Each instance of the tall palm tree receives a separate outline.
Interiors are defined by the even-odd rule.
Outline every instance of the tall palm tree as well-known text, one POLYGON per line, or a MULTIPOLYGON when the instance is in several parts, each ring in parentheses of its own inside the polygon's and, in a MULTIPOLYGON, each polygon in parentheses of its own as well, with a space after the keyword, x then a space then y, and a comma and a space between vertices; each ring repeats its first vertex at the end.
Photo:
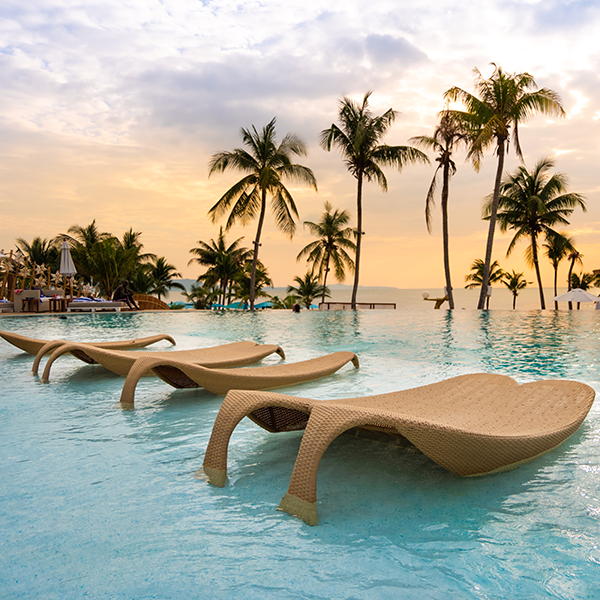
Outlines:
POLYGON ((151 292, 153 294, 157 294, 160 301, 162 295, 163 296, 167 295, 168 291, 174 288, 180 289, 185 292, 186 290, 185 286, 182 284, 173 280, 175 277, 182 278, 181 274, 177 272, 175 266, 167 262, 165 257, 160 257, 156 259, 155 263, 149 271, 149 273, 153 280, 153 288, 151 292))
POLYGON ((317 192, 317 181, 311 169, 291 162, 291 155, 302 156, 306 155, 306 145, 297 135, 288 133, 279 145, 276 144, 275 117, 259 133, 253 125, 251 130, 241 128, 243 142, 249 150, 238 148, 231 151, 218 152, 212 156, 209 166, 209 177, 215 172, 223 172, 230 168, 248 174, 230 188, 208 212, 214 223, 228 211, 233 203, 226 225, 226 231, 237 222, 246 225, 258 216, 257 230, 253 244, 254 248, 250 287, 250 310, 254 309, 256 271, 257 267, 261 235, 265 217, 268 195, 271 199, 271 207, 275 217, 276 226, 291 239, 295 233, 296 227, 294 216, 298 217, 297 209, 292 196, 283 183, 283 179, 307 184, 317 192))
POLYGON ((201 281, 210 286, 219 285, 221 292, 221 303, 225 304, 228 289, 232 286, 237 275, 243 270, 245 262, 251 259, 251 251, 240 246, 241 242, 244 238, 240 237, 228 246, 221 226, 216 242, 213 238, 207 242, 198 240, 198 247, 190 249, 190 253, 195 256, 188 263, 188 265, 195 263, 200 265, 209 267, 205 273, 198 278, 199 283, 201 281))
MULTIPOLYGON (((547 238, 559 235, 552 227, 557 224, 568 225, 567 217, 571 215, 576 207, 581 207, 584 212, 587 211, 583 195, 567 192, 567 177, 559 172, 550 175, 549 171, 554 167, 554 160, 547 157, 539 161, 530 172, 522 165, 501 184, 498 205, 497 218, 501 231, 514 230, 515 234, 508 247, 506 255, 510 255, 516 244, 521 238, 526 238, 530 241, 525 253, 527 263, 534 267, 539 288, 541 310, 546 309, 539 265, 539 242, 542 235, 547 238)), ((483 217, 489 220, 492 210, 492 198, 483 208, 483 217)))
MULTIPOLYGON (((466 286, 465 284, 465 289, 473 289, 482 285, 483 284, 485 263, 482 259, 475 259, 471 266, 471 272, 465 278, 466 286)), ((500 267, 497 261, 493 261, 490 267, 489 278, 488 277, 489 284, 501 281, 504 276, 504 272, 500 267)), ((485 308, 489 310, 489 299, 490 295, 486 293, 486 303, 485 308)))
POLYGON ((292 286, 287 286, 287 294, 292 294, 298 297, 307 309, 309 309, 314 299, 319 296, 326 297, 324 296, 330 297, 329 289, 326 286, 319 284, 317 276, 313 273, 307 272, 304 278, 297 276, 294 278, 294 282, 298 285, 296 287, 292 286))
POLYGON ((419 162, 429 164, 429 160, 423 152, 411 146, 389 146, 380 143, 397 117, 397 112, 390 108, 382 116, 376 116, 369 110, 368 101, 372 92, 367 92, 360 104, 346 96, 340 99, 338 117, 340 125, 332 124, 330 128, 324 130, 320 133, 319 142, 322 148, 329 152, 334 145, 340 151, 348 169, 357 181, 357 215, 355 269, 351 303, 351 309, 356 310, 356 300, 359 281, 359 271, 362 237, 362 195, 363 181, 376 181, 383 191, 387 191, 387 180, 382 170, 383 166, 395 166, 400 170, 404 165, 419 162))
POLYGON ((501 281, 511 292, 513 295, 513 310, 517 309, 516 308, 516 301, 519 291, 525 288, 525 287, 532 282, 527 282, 524 276, 524 273, 516 273, 513 269, 511 273, 507 272, 504 273, 504 277, 501 281))
MULTIPOLYGON (((547 237, 543 245, 545 252, 553 267, 554 273, 554 297, 558 295, 557 287, 558 279, 558 269, 560 262, 566 258, 570 252, 574 252, 573 240, 565 232, 547 237)), ((558 302, 555 302, 555 309, 558 310, 558 302)))
POLYGON ((347 250, 356 252, 356 246, 351 239, 355 231, 350 227, 344 227, 349 222, 350 218, 348 211, 335 209, 334 213, 332 206, 327 200, 324 205, 325 211, 321 216, 320 222, 316 223, 305 221, 304 225, 308 227, 311 233, 319 238, 310 243, 301 250, 297 257, 298 261, 305 257, 308 263, 312 263, 311 273, 317 272, 319 280, 323 281, 322 303, 325 299, 325 293, 330 261, 334 264, 334 275, 337 281, 342 282, 345 278, 345 272, 346 268, 352 272, 354 268, 354 262, 347 252, 347 250))
POLYGON ((461 101, 467 110, 461 113, 457 112, 457 116, 479 129, 472 139, 468 155, 471 159, 476 170, 479 170, 484 151, 492 145, 498 158, 498 162, 491 205, 483 278, 478 305, 478 309, 483 309, 488 287, 495 227, 505 156, 512 138, 517 156, 522 159, 522 152, 519 140, 518 126, 537 112, 550 115, 565 116, 560 97, 557 93, 547 88, 537 89, 537 85, 533 77, 527 73, 512 74, 503 72, 502 68, 492 63, 495 71, 489 79, 485 79, 478 69, 474 69, 476 96, 458 87, 452 87, 443 96, 449 101, 461 101))
POLYGON ((432 229, 432 211, 434 204, 434 195, 436 190, 438 173, 442 171, 441 208, 442 214, 443 256, 447 295, 450 309, 455 309, 451 280, 449 254, 448 205, 450 179, 456 172, 456 165, 452 158, 453 151, 459 145, 468 143, 468 129, 464 120, 458 119, 455 114, 448 110, 440 112, 440 120, 432 136, 418 136, 408 139, 417 146, 438 152, 438 156, 435 160, 438 164, 427 194, 425 213, 427 229, 431 235, 432 229))

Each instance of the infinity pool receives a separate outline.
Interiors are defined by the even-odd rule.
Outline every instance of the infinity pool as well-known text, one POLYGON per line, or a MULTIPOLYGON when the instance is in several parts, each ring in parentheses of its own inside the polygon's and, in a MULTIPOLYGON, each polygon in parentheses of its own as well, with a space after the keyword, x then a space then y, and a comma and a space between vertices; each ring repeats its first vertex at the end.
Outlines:
MULTIPOLYGON (((275 509, 287 489, 302 432, 271 435, 245 419, 233 434, 229 459, 229 485, 219 490, 195 478, 222 398, 197 390, 175 390, 154 377, 139 382, 134 412, 116 407, 124 380, 98 366, 85 365, 71 356, 54 363, 47 386, 29 373, 33 359, 0 339, 0 559, 0 598, 121 598, 125 599, 268 598, 303 599, 600 598, 600 405, 597 401, 580 431, 558 449, 514 471, 480 478, 457 478, 414 450, 346 436, 339 437, 326 452, 319 471, 319 526, 313 527, 275 509)), ((362 364, 357 372, 349 365, 327 379, 281 390, 285 393, 326 399, 373 394, 417 386, 461 374, 486 371, 509 375, 522 382, 546 378, 576 378, 600 392, 600 313, 554 312, 370 312, 222 314, 188 313, 84 315, 0 318, 0 328, 38 338, 89 341, 127 338, 169 332, 181 350, 246 339, 282 345, 290 362, 342 349, 357 352, 362 364)))

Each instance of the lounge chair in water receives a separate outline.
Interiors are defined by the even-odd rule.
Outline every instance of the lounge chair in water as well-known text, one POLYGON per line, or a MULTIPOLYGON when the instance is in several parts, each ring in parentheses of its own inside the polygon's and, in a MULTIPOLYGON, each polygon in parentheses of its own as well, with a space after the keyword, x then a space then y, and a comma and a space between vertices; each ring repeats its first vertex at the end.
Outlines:
MULTIPOLYGON (((45 340, 32 338, 10 332, 0 331, 0 336, 13 345, 27 353, 37 356, 43 350, 42 356, 50 350, 56 347, 69 342, 65 340, 45 340)), ((134 349, 148 346, 162 340, 168 340, 171 344, 176 345, 175 341, 170 335, 161 334, 143 338, 105 342, 94 342, 89 344, 98 348, 120 349, 134 349)))
POLYGON ((41 380, 46 383, 49 379, 51 367, 56 359, 65 354, 70 354, 89 364, 100 364, 117 375, 127 376, 132 365, 138 360, 145 357, 150 357, 156 359, 173 359, 214 368, 223 368, 247 365, 255 363, 273 353, 277 353, 285 360, 285 354, 281 347, 274 345, 262 345, 249 341, 243 341, 212 347, 190 350, 159 352, 136 352, 125 350, 119 350, 105 349, 82 343, 70 343, 64 344, 55 349, 47 360, 41 380))
POLYGON ((596 393, 591 387, 574 381, 544 380, 520 385, 508 376, 485 374, 458 376, 445 381, 407 390, 367 397, 319 401, 266 392, 231 391, 226 397, 215 422, 204 460, 204 471, 213 485, 224 486, 226 479, 228 442, 234 429, 245 415, 269 432, 305 430, 287 493, 277 508, 304 519, 309 524, 317 524, 316 494, 317 472, 321 458, 330 444, 338 435, 352 428, 383 432, 407 440, 432 460, 458 476, 476 476, 510 469, 552 450, 578 430, 591 407, 596 393))
POLYGON ((144 357, 137 360, 131 368, 124 385, 120 401, 123 406, 133 407, 136 386, 142 376, 150 372, 175 388, 196 388, 201 387, 217 395, 223 395, 233 389, 246 390, 263 390, 286 386, 317 379, 333 374, 350 361, 358 369, 358 359, 353 352, 337 352, 328 355, 295 363, 251 368, 217 369, 165 357, 163 352, 161 357, 154 359, 154 353, 145 353, 144 357))

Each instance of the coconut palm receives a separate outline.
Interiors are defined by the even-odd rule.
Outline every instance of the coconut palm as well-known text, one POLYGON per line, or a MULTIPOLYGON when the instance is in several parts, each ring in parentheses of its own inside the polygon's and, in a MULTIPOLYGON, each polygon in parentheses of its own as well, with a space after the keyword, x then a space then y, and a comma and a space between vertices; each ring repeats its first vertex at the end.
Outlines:
MULTIPOLYGON (((552 227, 557 224, 568 225, 567 217, 571 215, 577 206, 586 212, 585 198, 581 194, 567 192, 567 177, 559 172, 550 175, 549 171, 554 167, 554 160, 547 157, 539 161, 530 172, 523 165, 501 183, 497 216, 501 231, 514 230, 515 234, 508 247, 506 255, 509 256, 519 240, 525 237, 529 242, 525 254, 526 262, 534 267, 538 284, 541 309, 546 309, 539 265, 539 243, 542 236, 549 238, 559 235, 552 227)), ((483 215, 486 220, 491 217, 493 199, 490 199, 483 208, 483 215)))
POLYGON ((527 73, 512 74, 504 72, 501 67, 494 64, 494 72, 489 79, 485 79, 478 69, 474 69, 476 96, 458 87, 452 87, 443 95, 447 101, 461 101, 465 107, 465 111, 456 113, 458 118, 462 118, 472 126, 479 127, 472 139, 468 154, 476 170, 479 170, 484 151, 493 145, 498 161, 489 217, 489 225, 482 285, 477 309, 483 309, 489 283, 493 242, 505 156, 512 138, 517 156, 522 159, 522 154, 517 127, 538 112, 550 115, 565 116, 560 97, 556 92, 546 88, 538 89, 533 77, 527 73))
POLYGON ((349 222, 350 218, 348 211, 335 209, 334 213, 332 206, 327 200, 324 205, 325 211, 321 216, 320 222, 316 223, 305 221, 304 225, 309 228, 310 233, 319 238, 303 248, 297 256, 298 261, 305 257, 308 263, 312 263, 311 273, 318 273, 318 279, 323 281, 323 290, 322 303, 325 299, 325 292, 330 261, 334 264, 334 275, 337 281, 342 282, 345 278, 345 272, 346 268, 352 272, 354 268, 354 262, 347 251, 356 251, 356 246, 351 238, 354 234, 352 227, 344 227, 349 222))
POLYGON ((302 156, 306 155, 306 145, 297 135, 288 133, 279 145, 276 145, 275 118, 259 132, 253 125, 251 130, 241 128, 243 142, 249 150, 238 148, 231 151, 218 152, 212 156, 209 166, 209 177, 215 172, 223 172, 231 168, 248 174, 230 188, 208 212, 214 223, 230 210, 225 230, 227 230, 237 222, 246 225, 258 216, 257 230, 253 243, 254 247, 250 287, 250 310, 254 309, 256 282, 256 275, 261 235, 266 213, 267 197, 271 197, 271 207, 275 217, 276 226, 291 239, 296 229, 294 218, 299 216, 292 196, 282 181, 286 179, 293 182, 305 183, 317 191, 316 177, 309 168, 291 162, 291 155, 302 156))
POLYGON ((438 172, 442 172, 441 207, 442 213, 443 255, 447 295, 450 309, 454 309, 454 301, 451 281, 449 253, 448 209, 449 187, 450 179, 456 172, 456 165, 452 158, 453 151, 459 145, 468 143, 468 129, 464 120, 456 118, 455 114, 448 110, 440 112, 440 120, 432 136, 418 136, 408 139, 417 146, 437 152, 439 156, 435 159, 438 164, 428 191, 426 199, 425 215, 428 232, 432 233, 432 212, 434 204, 434 195, 436 190, 438 172))
MULTIPOLYGON (((125 250, 117 238, 110 237, 94 243, 86 251, 85 255, 86 277, 90 279, 86 282, 98 288, 101 296, 111 298, 114 291, 134 270, 136 266, 136 251, 132 248, 125 250)), ((77 247, 83 250, 83 245, 77 247)))
POLYGON ((30 244, 23 238, 17 238, 16 243, 17 247, 27 259, 30 264, 43 265, 53 270, 57 270, 60 262, 60 247, 56 240, 43 239, 40 237, 35 237, 30 244))
POLYGON ((269 294, 265 293, 263 288, 273 286, 273 282, 268 273, 267 269, 263 263, 258 261, 255 269, 254 288, 251 287, 252 281, 252 274, 253 264, 248 261, 236 277, 233 292, 234 296, 242 302, 249 302, 251 297, 269 297, 269 294))
MULTIPOLYGON (((583 260, 584 255, 575 249, 573 249, 567 257, 570 263, 568 274, 567 283, 567 288, 569 292, 572 288, 572 276, 574 267, 576 263, 581 266, 583 266, 583 260)), ((568 309, 572 311, 573 307, 572 302, 568 302, 568 309)))
POLYGON ((209 267, 205 273, 198 278, 198 282, 202 282, 206 285, 212 286, 219 285, 221 292, 221 303, 225 304, 228 289, 233 285, 236 277, 243 270, 245 262, 251 259, 251 251, 240 246, 242 236, 228 246, 221 226, 216 242, 213 238, 208 242, 198 241, 198 247, 190 249, 190 253, 195 256, 188 263, 188 265, 195 263, 200 265, 209 267))
MULTIPOLYGON (((582 273, 578 275, 572 272, 570 280, 572 289, 578 289, 587 290, 595 285, 597 281, 597 276, 592 273, 582 273)), ((578 301, 577 306, 577 310, 580 310, 580 304, 578 301)))
POLYGON ((372 92, 367 92, 360 104, 346 96, 340 99, 338 117, 340 125, 332 124, 330 128, 323 130, 320 134, 319 142, 322 148, 328 151, 334 146, 339 149, 349 171, 357 179, 357 218, 354 281, 351 300, 351 308, 355 311, 358 286, 362 236, 362 195, 363 181, 376 181, 383 191, 387 191, 387 180, 382 170, 383 166, 395 166, 400 170, 404 165, 419 162, 429 164, 429 160, 423 152, 411 146, 389 146, 380 143, 397 117, 397 112, 390 108, 382 116, 376 116, 369 110, 368 101, 372 92))
POLYGON ((182 284, 173 280, 175 278, 180 278, 182 277, 180 273, 176 271, 176 267, 166 261, 166 257, 158 257, 148 272, 153 280, 153 288, 150 293, 159 295, 158 296, 159 301, 162 296, 166 296, 170 290, 174 288, 179 289, 185 292, 186 290, 185 286, 182 284))
POLYGON ((207 285, 192 284, 190 291, 183 294, 187 301, 193 303, 195 309, 210 309, 214 303, 218 301, 221 293, 220 288, 207 285))
POLYGON ((330 297, 329 289, 323 285, 319 284, 317 276, 313 273, 307 272, 303 279, 297 275, 294 280, 298 287, 290 286, 287 287, 287 294, 294 294, 306 308, 309 309, 314 299, 320 296, 325 297, 330 297))
MULTIPOLYGON (((554 296, 558 296, 557 282, 558 284, 558 269, 560 262, 566 258, 570 252, 574 252, 573 240, 565 232, 547 237, 543 245, 545 252, 553 267, 554 273, 554 296)), ((555 309, 558 310, 558 302, 555 302, 555 309)))
MULTIPOLYGON (((471 273, 464 277, 467 285, 465 285, 465 289, 473 289, 482 285, 483 281, 485 264, 482 259, 475 259, 471 266, 471 273)), ((489 279, 489 284, 501 281, 504 275, 504 271, 499 266, 498 261, 493 261, 490 267, 489 279)), ((490 295, 485 296, 487 300, 485 308, 489 310, 489 299, 490 295)))
POLYGON ((524 273, 516 273, 513 269, 512 272, 504 272, 504 276, 501 282, 503 284, 510 290, 513 295, 513 310, 517 309, 516 308, 516 300, 518 296, 519 291, 525 288, 529 284, 532 282, 527 282, 524 276, 524 273))

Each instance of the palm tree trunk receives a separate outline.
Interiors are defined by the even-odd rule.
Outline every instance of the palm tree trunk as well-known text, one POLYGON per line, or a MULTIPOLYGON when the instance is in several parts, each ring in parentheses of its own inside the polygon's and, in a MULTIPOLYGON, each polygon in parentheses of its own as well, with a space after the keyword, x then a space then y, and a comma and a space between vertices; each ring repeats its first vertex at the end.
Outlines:
POLYGON ((325 272, 323 282, 323 291, 322 296, 321 303, 325 303, 326 287, 326 282, 329 270, 329 263, 330 255, 328 251, 327 253, 327 257, 325 263, 325 272))
POLYGON ((538 253, 537 242, 535 233, 532 233, 531 244, 532 242, 532 251, 534 266, 538 283, 541 307, 542 310, 546 310, 545 301, 543 290, 539 265, 538 253))
MULTIPOLYGON (((557 293, 557 284, 558 268, 558 264, 554 265, 554 294, 555 298, 558 294, 557 293)), ((558 302, 556 301, 554 302, 555 310, 558 310, 558 302)))
POLYGON ((444 266, 446 285, 446 290, 450 309, 454 309, 454 305, 453 292, 451 282, 449 256, 449 242, 448 217, 449 177, 449 165, 446 161, 444 165, 443 176, 443 182, 441 199, 443 238, 443 252, 444 266))
POLYGON ((266 189, 262 189, 261 210, 254 243, 254 253, 251 274, 249 298, 250 306, 250 310, 254 312, 255 292, 256 272, 258 260, 258 256, 260 244, 260 239, 266 211, 266 189))
POLYGON ((494 236, 497 216, 501 179, 502 177, 505 155, 505 139, 501 137, 498 141, 497 151, 498 155, 498 163, 494 187, 492 207, 490 216, 483 275, 480 295, 477 309, 484 309, 489 283, 489 278, 494 236))
POLYGON ((516 308, 516 306, 517 294, 513 292, 513 310, 517 309, 516 308))
MULTIPOLYGON (((571 291, 571 280, 573 268, 574 268, 575 258, 572 258, 568 274, 568 287, 567 291, 571 291)), ((572 302, 568 302, 568 308, 569 310, 573 310, 573 306, 572 302)))
POLYGON ((357 175, 357 231, 355 263, 355 269, 353 289, 351 299, 351 310, 356 310, 356 305, 357 293, 359 282, 359 268, 361 248, 362 232, 362 194, 363 174, 361 170, 357 175))

